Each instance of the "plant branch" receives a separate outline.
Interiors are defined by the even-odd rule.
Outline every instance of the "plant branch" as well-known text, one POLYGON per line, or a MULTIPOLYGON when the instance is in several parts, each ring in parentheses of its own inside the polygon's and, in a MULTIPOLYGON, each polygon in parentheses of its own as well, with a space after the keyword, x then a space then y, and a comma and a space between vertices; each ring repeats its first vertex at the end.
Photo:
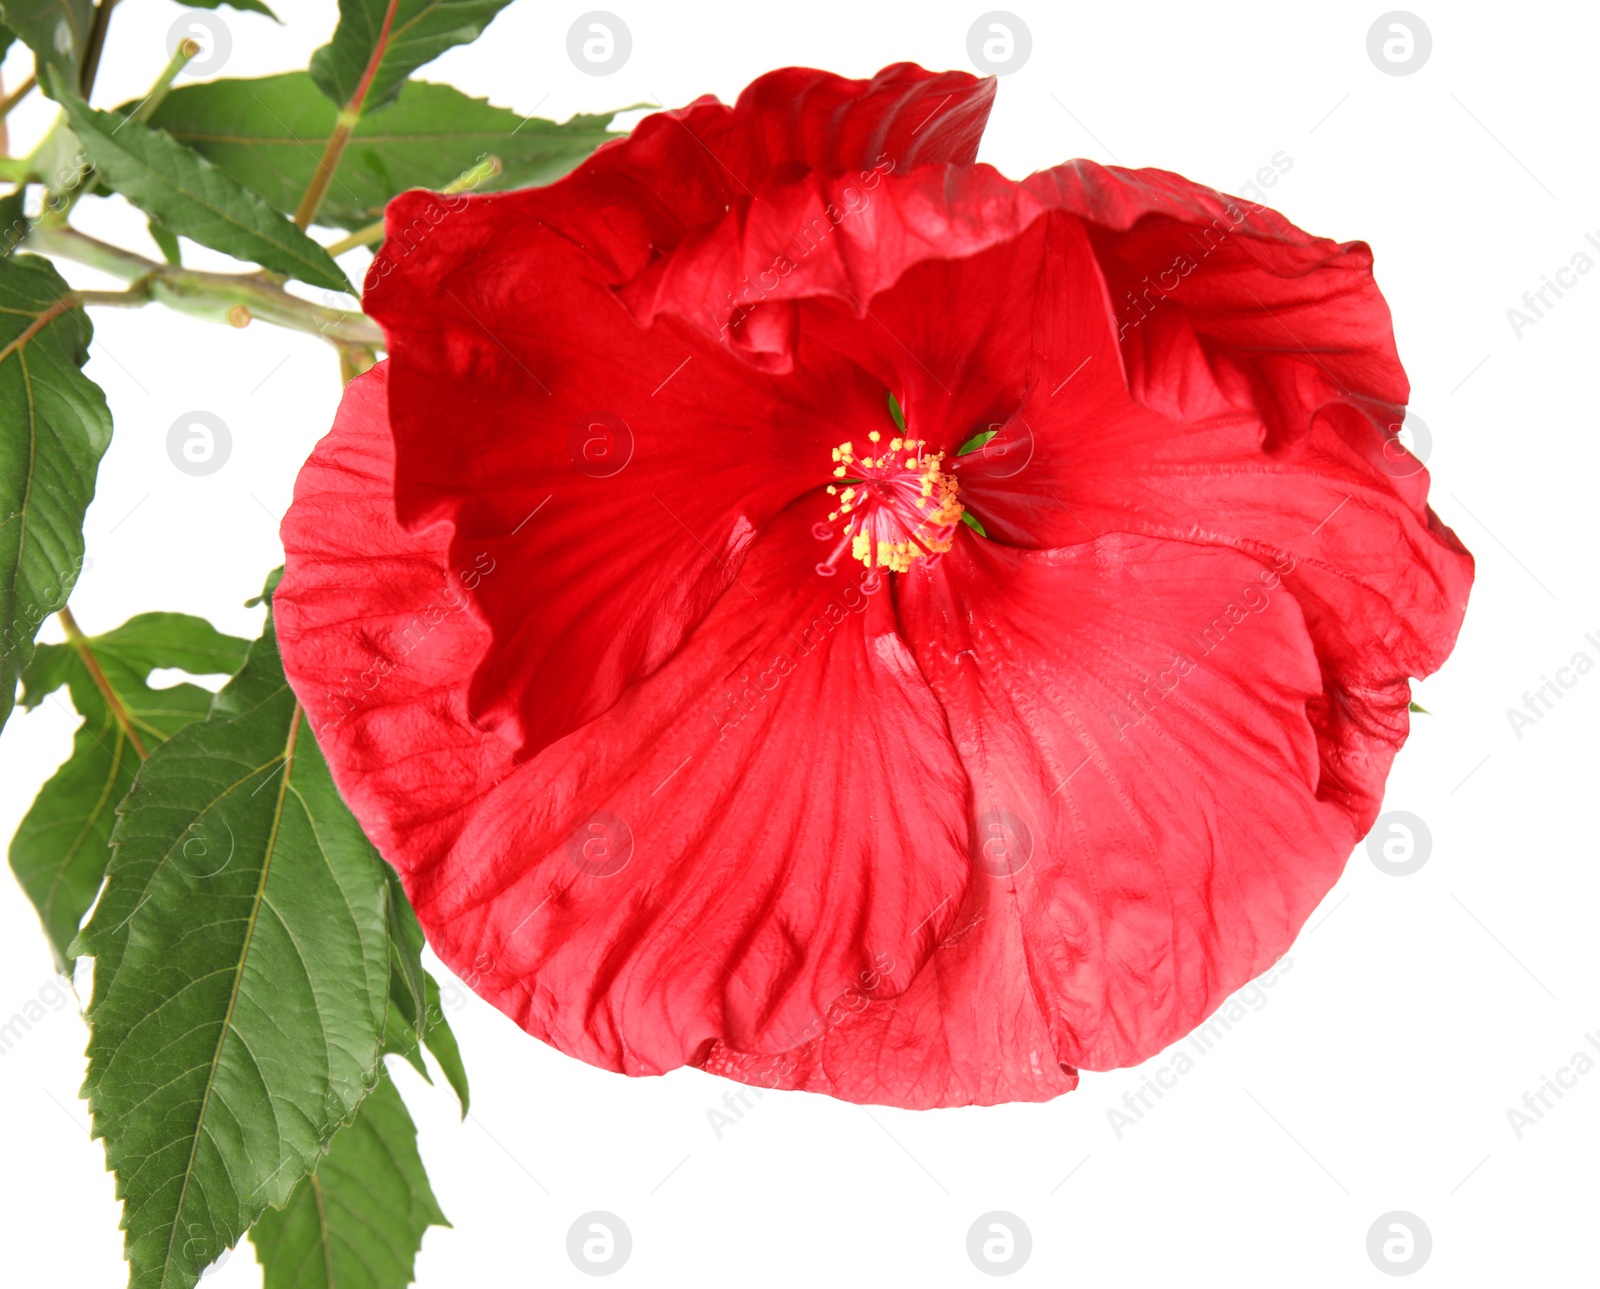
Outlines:
POLYGON ((359 122, 365 98, 386 51, 390 32, 400 0, 389 0, 381 28, 370 58, 349 100, 340 111, 315 173, 295 213, 294 221, 302 230, 310 226, 326 194, 355 127, 359 122))
POLYGON ((78 655, 116 720, 141 760, 145 759, 148 753, 136 730, 130 713, 105 676, 91 647, 68 608, 64 607, 57 614, 65 631, 70 645, 78 655))
POLYGON ((86 101, 89 97, 95 81, 108 30, 111 13, 119 0, 100 0, 96 6, 84 53, 80 76, 80 94, 86 101))
POLYGON ((341 385, 348 385, 353 379, 371 369, 377 360, 375 350, 370 346, 342 344, 335 345, 339 354, 341 385))
MULTIPOLYGON (((497 176, 503 171, 503 166, 498 157, 490 155, 439 190, 443 194, 452 195, 475 189, 479 184, 497 176)), ((383 240, 385 233, 385 221, 380 219, 331 244, 326 248, 330 256, 336 257, 360 246, 377 244, 383 240)))
POLYGON ((129 290, 122 292, 88 291, 70 291, 52 302, 33 318, 32 322, 15 338, 0 349, 0 363, 24 348, 41 332, 59 318, 75 308, 87 306, 108 306, 137 307, 150 302, 151 297, 147 284, 142 281, 134 284, 129 290))
POLYGON ((360 246, 372 245, 382 241, 385 234, 385 221, 380 219, 328 245, 326 249, 329 255, 335 258, 360 246))
MULTIPOLYGON (((337 343, 382 347, 385 342, 381 328, 362 313, 321 306, 294 295, 259 274, 221 274, 159 263, 68 228, 36 226, 24 240, 29 249, 93 267, 129 282, 148 299, 184 313, 233 326, 254 318, 337 343)), ((136 304, 144 301, 118 293, 79 293, 90 304, 136 304)))
POLYGON ((0 118, 4 118, 30 93, 38 86, 38 79, 36 74, 30 74, 17 88, 0 101, 0 118))
POLYGON ((133 112, 134 118, 142 123, 148 122, 169 92, 173 83, 182 70, 200 51, 200 45, 192 38, 187 38, 180 43, 166 66, 151 89, 133 112))

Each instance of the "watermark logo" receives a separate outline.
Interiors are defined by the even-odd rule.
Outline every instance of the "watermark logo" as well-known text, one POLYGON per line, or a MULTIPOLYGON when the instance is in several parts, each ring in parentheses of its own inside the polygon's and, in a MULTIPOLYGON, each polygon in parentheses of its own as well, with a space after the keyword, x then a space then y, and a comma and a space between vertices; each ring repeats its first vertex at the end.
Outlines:
POLYGON ((166 437, 167 454, 175 467, 187 475, 201 477, 217 473, 224 467, 231 453, 231 435, 227 426, 219 416, 206 411, 197 410, 184 413, 173 422, 166 437))
POLYGON ((1391 1276, 1409 1275, 1421 1269, 1430 1256, 1432 1247, 1431 1233, 1425 1222, 1414 1214, 1401 1210, 1384 1213, 1374 1221, 1367 1234, 1366 1245, 1369 1258, 1380 1271, 1391 1276))
POLYGON ((592 1211, 577 1218, 569 1229, 566 1241, 568 1256, 579 1271, 592 1276, 610 1275, 621 1269, 631 1255, 632 1245, 631 1233, 625 1222, 614 1214, 604 1211, 592 1211))
POLYGON ((597 411, 582 419, 569 429, 566 444, 568 456, 580 472, 594 478, 608 478, 619 474, 631 461, 635 447, 634 435, 624 419, 609 412, 597 411))
POLYGON ((979 1216, 969 1229, 966 1242, 968 1255, 974 1266, 986 1275, 1001 1276, 1013 1274, 1025 1265, 1031 1253, 1032 1242, 1030 1229, 1021 1218, 1010 1212, 997 1210, 979 1216))
POLYGON ((994 75, 1009 75, 1021 69, 1031 54, 1031 33, 1025 22, 1017 15, 1004 11, 991 11, 980 16, 970 27, 967 37, 968 56, 973 65, 983 72, 994 75))
POLYGON ((232 50, 231 31, 219 14, 199 9, 192 9, 181 13, 168 29, 166 36, 166 50, 169 58, 175 57, 180 46, 186 41, 192 41, 200 47, 200 53, 185 65, 185 71, 192 75, 201 75, 220 71, 229 60, 232 50))
POLYGON ((569 28, 566 42, 569 59, 579 71, 592 76, 605 76, 620 70, 631 54, 631 32, 621 18, 607 11, 592 11, 579 16, 569 28))
POLYGON ((1008 878, 1022 871, 1030 861, 1033 848, 1033 839, 1030 827, 1018 816, 1005 810, 993 810, 980 815, 975 822, 970 854, 974 866, 993 877, 1008 878))
POLYGON ((1379 816, 1365 842, 1369 859, 1378 870, 1390 876, 1409 876, 1420 870, 1430 858, 1432 847, 1431 833, 1425 822, 1416 814, 1406 811, 1389 811, 1379 816))
POLYGON ((628 824, 621 817, 606 811, 598 811, 569 836, 567 845, 569 857, 574 865, 588 876, 604 878, 620 872, 630 861, 634 848, 634 838, 628 824))
POLYGON ((1409 478, 1421 472, 1432 451, 1433 439, 1429 426, 1413 411, 1408 410, 1401 422, 1388 424, 1380 465, 1384 472, 1394 478, 1409 478))
POLYGON ((1369 58, 1378 70, 1392 76, 1405 76, 1419 71, 1430 58, 1432 46, 1431 32, 1422 19, 1407 11, 1390 11, 1377 18, 1367 32, 1366 45, 1369 58))

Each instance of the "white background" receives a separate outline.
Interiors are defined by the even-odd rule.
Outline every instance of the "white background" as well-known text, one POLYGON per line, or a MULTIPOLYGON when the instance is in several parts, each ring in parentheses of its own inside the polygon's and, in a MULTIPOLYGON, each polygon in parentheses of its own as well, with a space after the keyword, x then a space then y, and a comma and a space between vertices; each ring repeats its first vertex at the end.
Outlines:
MULTIPOLYGON (((450 1229, 430 1232, 417 1268, 422 1289, 587 1283, 564 1251, 569 1224, 594 1208, 620 1215, 635 1245, 617 1283, 980 1284, 965 1238, 980 1213, 1009 1210, 1031 1228, 1034 1252, 1015 1284, 1382 1284, 1365 1248, 1373 1219, 1396 1208, 1422 1217, 1435 1245, 1418 1284, 1594 1283, 1600 1069, 1588 1074, 1518 1139, 1506 1114, 1600 1031, 1594 810, 1600 670, 1582 678, 1555 710, 1517 738, 1505 712, 1581 649, 1600 662, 1594 531, 1597 443, 1593 393, 1600 273, 1590 275, 1518 339, 1505 312, 1600 233, 1593 84, 1600 23, 1593 6, 1416 3, 1434 38, 1431 60, 1412 76, 1380 74, 1365 49, 1381 4, 1022 5, 1034 42, 1030 61, 1003 81, 982 156, 1015 178, 1074 156, 1167 168, 1234 192, 1281 150, 1293 159, 1270 201, 1311 232, 1372 243, 1421 417, 1432 430, 1433 503, 1478 557, 1478 579, 1457 653, 1417 694, 1428 709, 1396 764, 1384 808, 1414 811, 1433 833, 1430 861, 1411 877, 1383 874, 1360 848, 1265 1000, 1119 1138, 1107 1118, 1143 1072, 1085 1074, 1080 1090, 1051 1104, 914 1113, 769 1092, 718 1138, 707 1118, 732 1085, 693 1070, 639 1081, 589 1068, 534 1041, 473 997, 451 1015, 473 1079, 473 1116, 460 1123, 448 1091, 398 1071, 450 1229)), ((99 313, 91 374, 109 394, 117 425, 86 527, 92 565, 72 604, 91 634, 144 609, 187 610, 253 636, 258 614, 240 607, 281 555, 276 533, 298 466, 329 422, 340 390, 332 352, 261 323, 237 332, 152 309, 99 313), (175 470, 163 445, 173 419, 195 408, 220 414, 234 436, 227 467, 202 479, 175 470)), ((613 5, 633 31, 632 59, 609 78, 581 75, 566 57, 566 30, 583 8, 521 0, 476 45, 447 54, 427 74, 521 111, 557 118, 648 100, 675 106, 710 91, 729 101, 761 71, 801 62, 861 77, 894 60, 968 68, 966 37, 981 4, 873 3, 613 5)), ((86 1032, 73 1004, 51 1013, 0 1059, 0 1278, 12 1285, 118 1286, 124 1281, 113 1186, 79 1100, 86 1032)), ((76 718, 56 701, 13 719, 0 744, 0 835, 8 836, 68 744, 76 718)), ((227 11, 234 77, 301 67, 335 24, 329 0, 274 0, 287 25, 227 11)), ((165 36, 180 8, 164 0, 128 0, 117 11, 95 101, 107 106, 142 94, 165 60, 165 36)), ((0 880, 0 1022, 49 987, 49 957, 30 907, 9 875, 0 880)), ((154 255, 139 219, 118 203, 85 201, 81 223, 154 255)), ((261 1273, 244 1247, 207 1284, 257 1285, 261 1273)), ((23 146, 49 123, 37 97, 13 118, 23 146)), ((4 67, 11 86, 27 69, 20 51, 4 67)))

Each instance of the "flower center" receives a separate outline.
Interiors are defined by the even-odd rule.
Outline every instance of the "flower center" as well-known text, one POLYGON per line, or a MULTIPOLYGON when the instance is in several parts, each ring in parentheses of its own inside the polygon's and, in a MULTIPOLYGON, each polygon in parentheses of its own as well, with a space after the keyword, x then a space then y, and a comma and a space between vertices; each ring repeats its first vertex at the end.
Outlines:
POLYGON ((846 548, 868 567, 904 573, 918 557, 935 555, 951 549, 963 512, 957 480, 942 471, 943 453, 924 454, 925 441, 894 436, 884 448, 880 432, 870 432, 868 455, 858 456, 851 441, 833 449, 834 477, 844 482, 828 486, 827 492, 838 499, 838 508, 828 515, 831 522, 845 521, 843 536, 830 558, 817 570, 830 575, 846 548))

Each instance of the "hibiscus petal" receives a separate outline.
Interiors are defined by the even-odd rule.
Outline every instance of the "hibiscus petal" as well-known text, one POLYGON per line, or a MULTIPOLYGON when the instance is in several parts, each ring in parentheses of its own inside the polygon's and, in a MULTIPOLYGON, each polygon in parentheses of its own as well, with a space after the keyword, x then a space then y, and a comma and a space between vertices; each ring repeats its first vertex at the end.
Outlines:
POLYGON ((733 361, 718 341, 671 319, 641 331, 611 293, 653 260, 669 262, 673 248, 698 225, 749 205, 749 190, 811 168, 844 171, 876 164, 971 161, 993 97, 993 81, 899 64, 866 82, 788 68, 755 82, 732 109, 710 100, 649 119, 554 186, 482 199, 406 194, 389 206, 387 240, 369 272, 364 306, 388 331, 394 374, 399 511, 408 523, 453 520, 459 558, 490 557, 517 574, 485 586, 481 602, 501 640, 474 681, 472 708, 530 755, 606 709, 630 683, 659 666, 731 582, 760 525, 799 492, 823 479, 829 450, 862 421, 881 421, 881 395, 847 357, 826 354, 795 369, 781 389, 733 361))
MULTIPOLYGON (((999 540, 1024 545, 1064 544, 1039 538, 1061 517, 1055 500, 1014 486, 1035 453, 1054 447, 1031 428, 1037 420, 1057 436, 1090 433, 1129 401, 1104 290, 1090 242, 1078 221, 1066 215, 1023 220, 1015 211, 1020 229, 982 248, 916 262, 857 304, 825 299, 807 300, 797 313, 804 340, 850 354, 900 397, 909 432, 948 454, 967 503, 999 540), (999 431, 979 449, 962 456, 954 455, 976 432, 999 431)), ((908 189, 902 184, 885 195, 899 200, 908 189)), ((1058 456, 1058 470, 1072 465, 1058 456)))
MULTIPOLYGON (((530 755, 607 709, 630 683, 658 668, 718 597, 733 584, 756 532, 796 495, 829 479, 830 451, 864 418, 884 422, 883 389, 845 355, 819 350, 781 378, 756 372, 676 319, 640 329, 595 275, 585 252, 532 217, 519 200, 494 199, 447 212, 418 252, 368 293, 367 308, 385 324, 391 342, 391 422, 398 453, 396 500, 406 523, 451 520, 458 562, 487 556, 508 572, 474 592, 498 638, 473 684, 472 708, 530 755)), ((406 228, 433 198, 411 193, 390 204, 392 226, 406 228)))
MULTIPOLYGON (((1070 212, 1050 215, 1051 247, 1041 263, 1033 351, 1038 371, 1067 370, 1094 356, 1060 393, 1034 380, 1011 427, 959 467, 964 497, 997 539, 1049 548, 1121 531, 1227 546, 1279 567, 1305 611, 1327 672, 1378 687, 1398 677, 1428 675, 1445 659, 1459 630, 1472 580, 1472 558, 1427 505, 1429 478, 1422 465, 1396 446, 1408 385, 1395 353, 1389 312, 1373 279, 1368 248, 1310 237, 1265 207, 1250 208, 1165 171, 1111 171, 1080 161, 1028 179, 1029 192, 1070 212), (1082 244, 1081 219, 1112 306, 1112 318, 1095 305, 1074 248, 1082 244), (1080 384, 1085 377, 1126 371, 1127 390, 1080 384), (1140 306, 1115 303, 1138 289, 1140 306), (1114 348, 1121 367, 1104 358, 1114 348)), ((1335 687, 1326 699, 1332 721, 1347 704, 1335 687)))
POLYGON ((1232 198, 1167 171, 1112 168, 1076 161, 1030 176, 1022 185, 1040 201, 1083 218, 1090 231, 1117 315, 1131 387, 1138 401, 1174 417, 1211 414, 1230 406, 1251 411, 1267 422, 1270 448, 1308 434, 1320 405, 1337 395, 1366 406, 1378 417, 1391 417, 1406 404, 1409 386, 1395 349, 1390 313, 1372 276, 1372 255, 1365 242, 1340 243, 1306 234, 1269 207, 1232 198))
POLYGON ((735 588, 674 658, 602 717, 529 760, 470 717, 465 680, 495 640, 462 591, 506 576, 494 561, 457 567, 447 523, 407 531, 394 518, 383 365, 350 386, 335 427, 303 470, 283 532, 289 565, 274 600, 286 667, 341 789, 381 851, 400 871, 435 950, 478 991, 535 1034, 588 1061, 632 1073, 657 1073, 702 1056, 716 1040, 755 1050, 794 1045, 831 1013, 900 992, 947 929, 968 880, 964 779, 938 705, 897 635, 884 583, 815 575, 820 544, 805 513, 789 512, 754 547, 735 588))
POLYGON ((1043 1099, 1073 1087, 1077 1067, 1101 1069, 1143 1061, 1199 1023, 1234 990, 1273 964, 1336 879, 1367 822, 1346 807, 1352 791, 1373 800, 1407 727, 1405 687, 1368 697, 1388 718, 1381 736, 1351 735, 1346 774, 1361 780, 1334 785, 1320 760, 1307 708, 1322 692, 1318 663, 1298 606, 1272 571, 1234 552, 1140 538, 1110 538, 1054 552, 1018 552, 969 536, 931 569, 907 574, 896 596, 914 654, 945 709, 971 785, 976 872, 952 932, 893 1006, 876 1003, 790 1052, 758 1056, 718 1047, 706 1067, 748 1080, 912 1106, 1043 1099))
POLYGON ((695 229, 721 222, 730 208, 741 208, 769 183, 786 181, 798 172, 859 173, 884 164, 902 169, 918 165, 972 163, 994 98, 995 81, 961 72, 931 72, 908 62, 888 66, 867 81, 807 68, 783 68, 752 81, 731 107, 707 95, 684 108, 648 115, 624 138, 608 142, 571 173, 552 185, 517 193, 512 200, 582 246, 615 284, 627 281, 658 257, 669 254, 695 229))
POLYGON ((867 302, 917 264, 974 254, 1015 235, 1044 210, 1025 190, 987 166, 927 166, 890 173, 886 165, 843 177, 816 171, 790 183, 768 185, 721 220, 685 237, 673 255, 658 260, 632 278, 621 295, 642 322, 664 313, 686 318, 754 365, 769 371, 789 371, 797 344, 792 302, 821 297, 846 302, 858 320, 867 316, 867 302))
POLYGON ((674 253, 638 272, 621 293, 641 322, 665 313, 687 319, 760 369, 785 372, 792 366, 797 339, 792 302, 821 296, 848 302, 858 318, 866 317, 866 302, 916 264, 974 253, 1014 235, 1044 210, 1029 194, 989 166, 936 166, 892 174, 882 167, 843 176, 817 171, 793 182, 764 187, 754 200, 683 238, 674 253))
MULTIPOLYGON (((848 305, 808 299, 797 312, 803 336, 850 353, 902 396, 911 431, 948 451, 982 428, 999 430, 980 450, 951 460, 965 505, 994 540, 1028 547, 1058 548, 1120 531, 1228 547, 1278 568, 1306 613, 1327 680, 1317 714, 1331 759, 1340 755, 1338 724, 1371 720, 1355 692, 1434 671, 1449 653, 1463 617, 1472 578, 1472 558, 1427 506, 1428 477, 1420 463, 1396 449, 1390 399, 1406 396, 1385 306, 1373 283, 1366 248, 1311 238, 1268 210, 1257 211, 1223 237, 1209 221, 1242 210, 1217 194, 1158 171, 1147 180, 1164 202, 1151 210, 1142 171, 1123 182, 1146 206, 1105 208, 1068 193, 1085 214, 1057 209, 1026 223, 1027 207, 1006 208, 987 229, 999 241, 975 252, 958 237, 951 258, 916 261, 878 293, 848 305), (1157 278, 1181 245, 1200 258, 1134 328, 1118 323, 1113 301, 1117 278, 1137 256, 1117 239, 1130 222, 1129 241, 1161 248, 1146 270, 1157 278), (1153 240, 1150 228, 1169 227, 1169 241, 1153 240)), ((1073 176, 1111 173, 1076 162, 1024 185, 1042 201, 1057 201, 1073 176)), ((889 205, 909 188, 886 183, 880 201, 889 205)))

